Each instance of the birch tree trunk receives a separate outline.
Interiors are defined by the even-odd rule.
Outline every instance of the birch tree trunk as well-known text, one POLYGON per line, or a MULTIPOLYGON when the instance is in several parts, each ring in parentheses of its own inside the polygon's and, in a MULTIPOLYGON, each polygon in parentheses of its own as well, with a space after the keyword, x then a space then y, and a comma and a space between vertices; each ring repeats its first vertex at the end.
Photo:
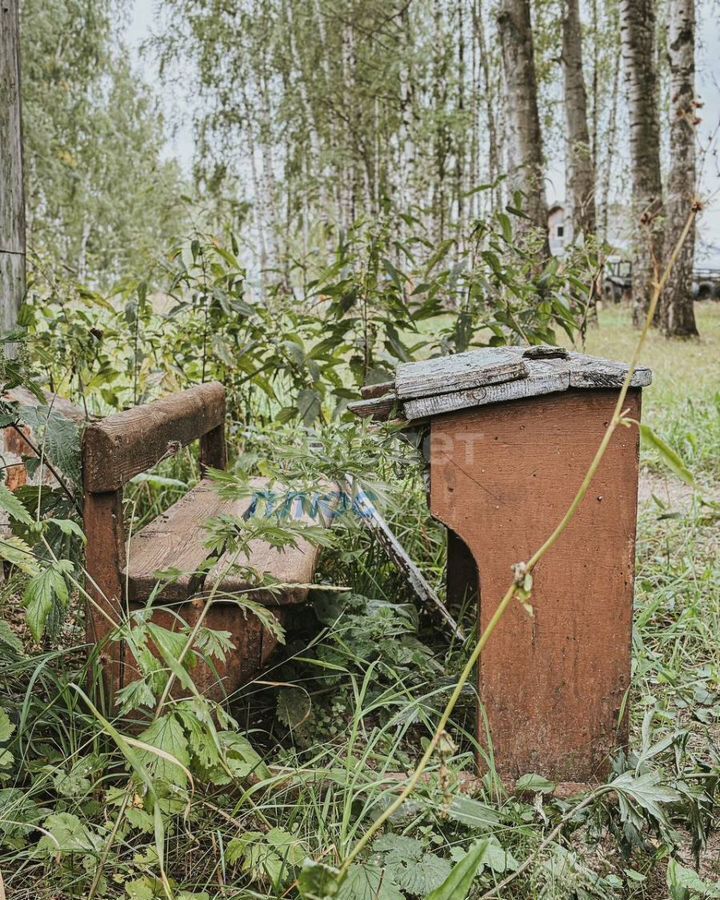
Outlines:
POLYGON ((495 186, 492 190, 492 208, 495 212, 502 207, 502 188, 498 181, 500 174, 500 159, 501 155, 499 146, 496 110, 496 93, 491 71, 491 63, 485 29, 486 28, 482 0, 475 0, 473 11, 474 35, 479 51, 479 64, 482 75, 482 92, 485 99, 485 110, 487 121, 488 159, 488 167, 489 181, 495 186))
MULTIPOLYGON (((11 331, 16 326, 19 309, 25 294, 26 260, 26 233, 23 176, 19 25, 19 0, 4 0, 0 5, 0 299, 2 303, 0 326, 4 332, 11 331)), ((8 344, 6 353, 14 352, 8 344)))
MULTIPOLYGON (((669 10, 668 51, 671 83, 670 168, 667 193, 667 214, 665 259, 669 258, 679 238, 695 199, 696 183, 696 152, 695 135, 696 115, 695 80, 695 0, 671 0, 669 10)), ((667 336, 690 337, 698 334, 694 313, 692 283, 694 263, 695 235, 693 231, 686 240, 663 295, 661 309, 661 322, 667 336)))
POLYGON ((497 17, 502 52, 505 86, 505 104, 510 133, 509 188, 511 192, 519 190, 525 194, 525 210, 533 224, 547 233, 547 205, 545 196, 543 146, 539 117, 533 40, 529 0, 501 0, 497 17))
POLYGON ((563 62, 566 123, 566 170, 567 190, 566 201, 570 208, 569 212, 575 238, 594 236, 596 229, 595 170, 588 126, 586 86, 583 73, 582 34, 579 7, 579 0, 565 0, 563 23, 563 45, 562 56, 563 62))
POLYGON ((621 0, 621 39, 630 117, 630 145, 632 165, 632 231, 640 234, 634 249, 633 282, 633 321, 637 327, 643 322, 649 305, 652 287, 659 275, 663 252, 663 203, 660 155, 659 90, 656 60, 656 0, 621 0))

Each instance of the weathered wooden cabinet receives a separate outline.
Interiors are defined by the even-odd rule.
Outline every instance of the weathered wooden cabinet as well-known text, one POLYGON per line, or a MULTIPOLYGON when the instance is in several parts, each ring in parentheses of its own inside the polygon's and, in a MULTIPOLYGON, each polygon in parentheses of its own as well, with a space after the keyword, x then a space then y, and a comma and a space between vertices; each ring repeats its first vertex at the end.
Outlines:
MULTIPOLYGON (((557 525, 576 494, 612 416, 626 367, 549 347, 485 350, 399 367, 394 388, 385 396, 359 405, 355 411, 366 414, 391 401, 410 422, 429 425, 430 507, 433 515, 449 528, 448 585, 450 596, 468 592, 478 597, 478 627, 482 632, 512 580, 514 564, 527 561, 557 525)), ((611 753, 627 742, 627 701, 631 672, 631 641, 639 444, 638 428, 617 428, 599 471, 570 526, 534 571, 531 616, 518 602, 509 608, 482 656, 477 674, 479 698, 485 714, 477 716, 479 744, 491 752, 498 772, 508 783, 529 772, 564 782, 591 782, 607 774, 611 753)), ((641 388, 650 383, 650 371, 636 370, 626 404, 628 418, 640 420, 641 388)))

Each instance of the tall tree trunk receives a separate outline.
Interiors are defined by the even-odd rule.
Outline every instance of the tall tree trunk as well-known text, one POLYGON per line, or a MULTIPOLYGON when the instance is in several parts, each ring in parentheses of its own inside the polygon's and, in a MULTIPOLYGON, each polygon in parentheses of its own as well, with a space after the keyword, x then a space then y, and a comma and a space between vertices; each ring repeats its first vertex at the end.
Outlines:
POLYGON ((397 185, 398 183, 398 207, 403 212, 408 212, 411 204, 411 194, 410 185, 415 163, 413 135, 413 107, 412 103, 414 36, 408 5, 400 13, 402 57, 400 72, 400 112, 397 185))
POLYGON ((659 276, 663 253, 663 205, 660 154, 659 91, 656 61, 656 0, 621 0, 621 38, 630 116, 630 143, 632 163, 632 207, 633 231, 641 233, 634 250, 633 283, 633 322, 639 326, 643 322, 648 308, 653 287, 659 276))
MULTIPOLYGON (((678 240, 695 199, 696 183, 696 152, 695 137, 696 115, 695 78, 695 0, 670 0, 668 49, 671 85, 670 171, 667 194, 667 214, 665 259, 669 259, 678 240)), ((664 331, 669 336, 687 337, 698 335, 694 314, 692 283, 694 263, 695 235, 693 230, 686 240, 674 269, 671 273, 662 299, 661 320, 664 331)))
POLYGON ((543 143, 539 117, 533 39, 529 0, 501 0, 497 17, 503 61, 505 88, 505 102, 510 133, 510 145, 509 188, 511 192, 522 191, 525 196, 525 210, 533 224, 547 233, 547 208, 544 184, 543 143))
POLYGON ((609 240, 609 215, 612 186, 612 177, 617 135, 617 118, 620 75, 620 57, 618 53, 613 69, 613 76, 611 89, 610 106, 606 139, 607 149, 600 193, 601 212, 599 233, 601 241, 606 244, 609 240))
MULTIPOLYGON (((0 5, 0 300, 2 304, 0 326, 4 332, 11 331, 16 326, 19 309, 25 294, 26 260, 26 242, 23 174, 19 23, 19 0, 4 0, 0 5)), ((9 344, 5 352, 14 353, 9 344)))
POLYGON ((565 0, 563 24, 563 61, 567 148, 566 157, 567 201, 576 240, 581 234, 586 238, 594 236, 596 229, 595 169, 588 127, 586 90, 583 72, 582 35, 578 0, 565 0))
POLYGON ((491 70, 491 61, 485 29, 486 28, 482 0, 476 0, 473 7, 474 34, 479 51, 479 65, 482 76, 482 93, 485 99, 485 110, 487 122, 488 156, 488 168, 489 180, 494 186, 492 190, 492 210, 499 210, 502 205, 502 187, 499 181, 500 173, 500 161, 501 155, 498 136, 498 127, 496 111, 496 94, 495 85, 491 70))

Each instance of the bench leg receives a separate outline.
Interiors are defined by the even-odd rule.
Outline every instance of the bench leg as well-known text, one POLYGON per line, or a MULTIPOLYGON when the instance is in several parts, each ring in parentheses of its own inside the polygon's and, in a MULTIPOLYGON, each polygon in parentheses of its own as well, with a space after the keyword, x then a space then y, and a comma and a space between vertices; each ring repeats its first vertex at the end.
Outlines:
POLYGON ((105 493, 86 493, 84 507, 84 524, 87 541, 86 561, 87 577, 86 588, 91 600, 86 605, 86 640, 91 647, 100 645, 100 661, 103 669, 106 695, 110 706, 115 691, 123 686, 125 642, 109 641, 107 636, 124 619, 123 598, 123 587, 120 574, 124 565, 125 555, 122 500, 122 491, 105 493))

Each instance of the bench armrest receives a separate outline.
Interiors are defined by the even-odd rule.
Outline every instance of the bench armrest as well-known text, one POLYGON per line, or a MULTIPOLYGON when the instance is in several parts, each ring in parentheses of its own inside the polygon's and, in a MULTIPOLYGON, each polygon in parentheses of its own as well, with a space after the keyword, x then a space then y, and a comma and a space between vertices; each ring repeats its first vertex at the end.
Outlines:
POLYGON ((212 382, 194 387, 172 396, 110 416, 88 427, 83 438, 83 469, 85 490, 90 493, 105 493, 119 490, 136 475, 152 468, 163 459, 174 454, 182 447, 215 431, 210 454, 216 459, 206 459, 207 464, 221 468, 224 455, 223 433, 225 414, 225 389, 220 383, 212 382))

